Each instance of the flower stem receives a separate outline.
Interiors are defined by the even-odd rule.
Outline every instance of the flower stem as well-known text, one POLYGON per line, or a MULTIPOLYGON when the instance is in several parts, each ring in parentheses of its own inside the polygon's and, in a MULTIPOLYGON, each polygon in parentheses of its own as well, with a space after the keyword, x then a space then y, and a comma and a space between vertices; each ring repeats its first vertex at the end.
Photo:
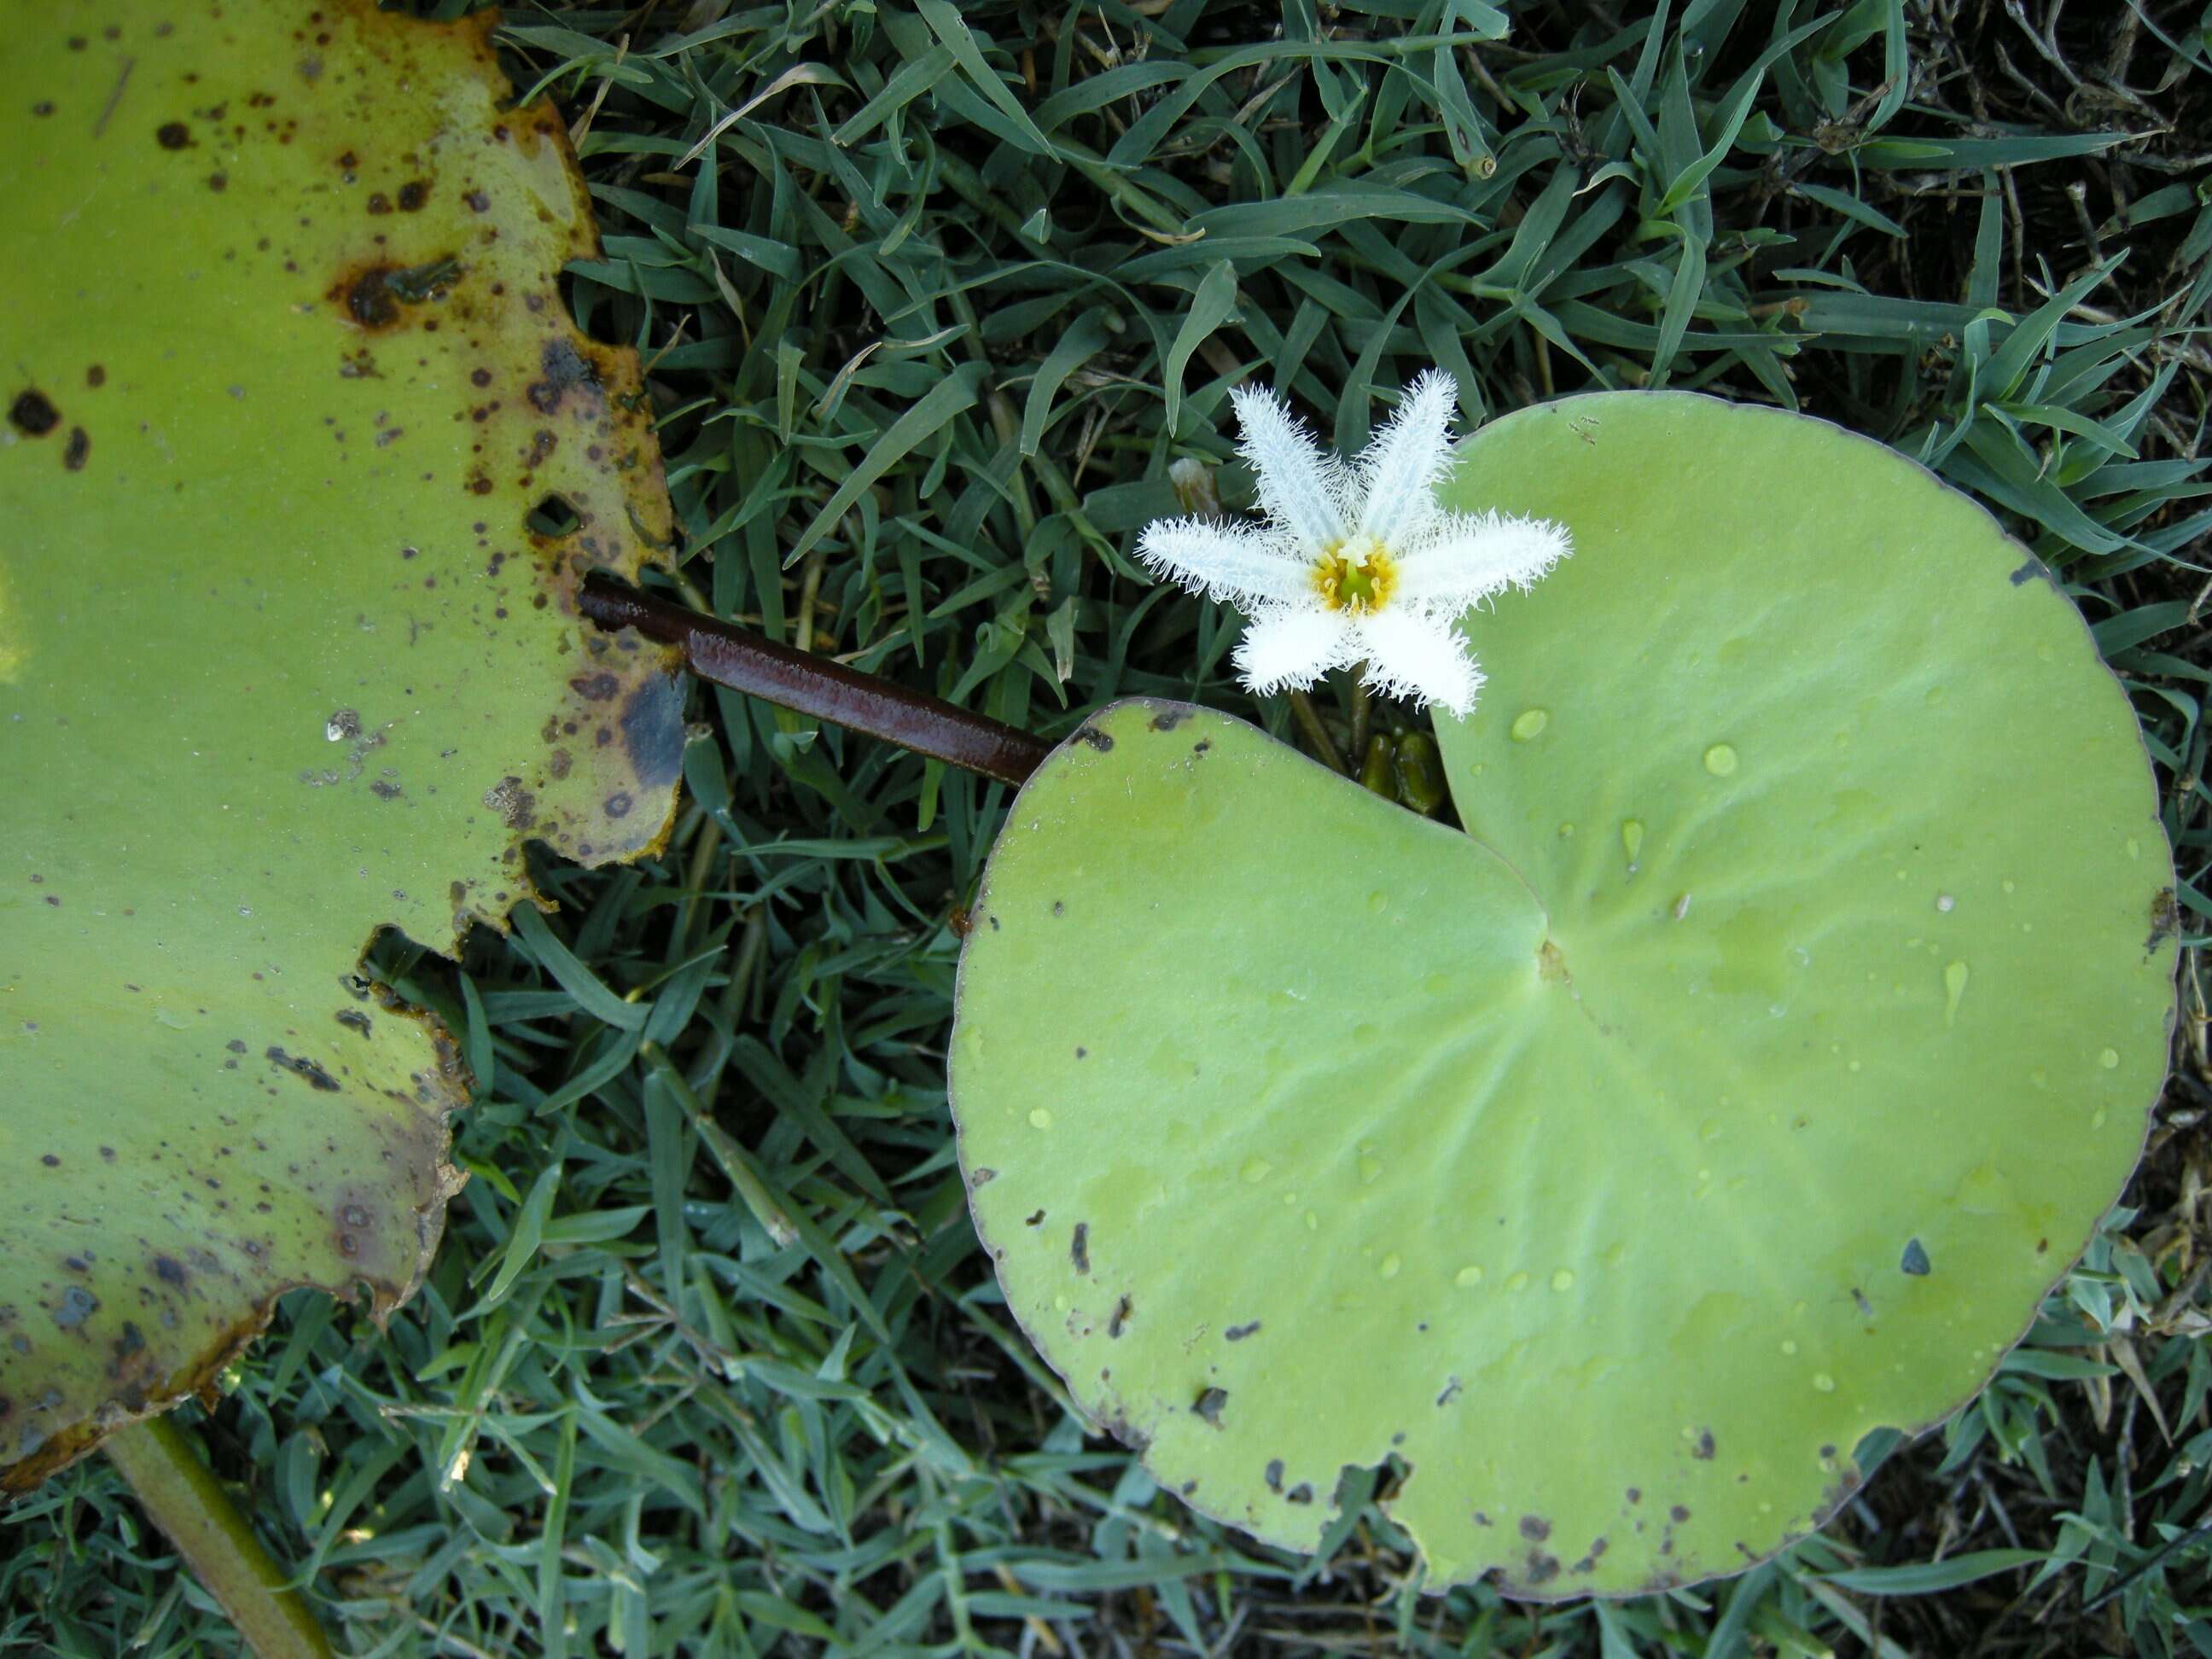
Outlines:
POLYGON ((1292 690, 1288 696, 1294 717, 1316 755, 1322 763, 1340 774, 1349 775, 1350 769, 1322 723, 1309 696, 1303 690, 1292 690))
POLYGON ((586 580, 578 600, 583 614, 605 629, 629 627, 678 648, 692 672, 707 680, 890 742, 997 781, 1019 785, 1042 762, 1053 745, 1034 735, 818 654, 775 642, 714 617, 653 598, 596 575, 586 580))
POLYGON ((105 1443, 106 1454, 131 1487, 141 1506, 167 1535, 259 1659, 329 1659, 332 1650, 311 1611, 209 1468, 200 1461, 193 1439, 167 1418, 156 1418, 124 1427, 105 1443))

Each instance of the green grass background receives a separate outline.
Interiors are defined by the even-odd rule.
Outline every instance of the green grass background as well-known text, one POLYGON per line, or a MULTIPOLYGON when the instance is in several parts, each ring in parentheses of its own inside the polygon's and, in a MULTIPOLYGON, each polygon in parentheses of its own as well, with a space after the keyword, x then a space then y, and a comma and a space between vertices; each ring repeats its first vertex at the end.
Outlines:
MULTIPOLYGON (((2145 0, 1700 0, 1651 11, 1594 3, 918 0, 513 9, 502 35, 519 86, 550 91, 573 118, 607 240, 573 291, 594 333, 636 344, 649 365, 692 598, 768 631, 1056 737, 1102 700, 1137 692, 1206 701, 1310 743, 1282 702, 1255 707, 1228 674, 1234 614, 1146 580, 1128 558, 1136 528, 1178 506, 1170 463, 1231 461, 1227 388, 1269 380, 1350 447, 1421 367, 1450 369, 1473 415, 1590 386, 1680 386, 1805 410, 1886 440, 1979 496, 2060 573, 2134 696, 2162 778, 2188 938, 2208 933, 2204 692, 2212 673, 2204 464, 2212 264, 2212 97, 2202 10, 2145 0)), ((1984 1397, 1942 1432, 1896 1449, 1828 1533, 1740 1579, 1626 1603, 1530 1609, 1474 1588, 1429 1595, 1364 1477, 1316 1559, 1291 1559, 1195 1518, 1079 1419, 1009 1322, 965 1216, 943 1093, 957 906, 971 893, 1006 792, 726 694, 702 691, 687 758, 688 802, 666 857, 632 871, 540 870, 559 915, 448 964, 385 939, 377 969, 448 1019, 483 1085, 456 1136, 471 1181, 427 1288, 385 1333, 326 1299, 295 1297, 197 1431, 331 1624, 357 1651, 396 1654, 832 1654, 2212 1655, 2211 1443, 2205 1024, 2196 948, 2185 953, 2177 1070, 2127 1203, 1984 1397), (583 1011, 629 1000, 629 1028, 583 1011)), ((0 1650, 72 1654, 231 1652, 236 1638, 95 1459, 0 1518, 0 1650)), ((1351 710, 1320 696, 1318 720, 1341 744, 1351 710)))

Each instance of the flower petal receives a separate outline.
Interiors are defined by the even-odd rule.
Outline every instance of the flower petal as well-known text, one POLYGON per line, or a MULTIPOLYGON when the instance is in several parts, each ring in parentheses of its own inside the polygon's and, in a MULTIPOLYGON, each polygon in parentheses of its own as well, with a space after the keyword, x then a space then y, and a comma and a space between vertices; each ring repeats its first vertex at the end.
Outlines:
POLYGON ((1510 586, 1528 587, 1571 551, 1568 532, 1558 522, 1488 513, 1479 514, 1443 514, 1399 556, 1399 596, 1405 603, 1456 613, 1491 594, 1510 586))
POLYGON ((1369 659, 1364 680, 1370 689, 1386 696, 1415 698, 1425 704, 1438 704, 1462 718, 1471 711, 1483 678, 1465 643, 1449 619, 1395 605, 1358 618, 1353 628, 1357 647, 1369 659))
POLYGON ((1156 521, 1145 526, 1135 550, 1139 559, 1156 574, 1173 578, 1193 590, 1204 590, 1215 598, 1243 605, 1255 601, 1285 603, 1312 596, 1312 565, 1295 556, 1283 536, 1251 526, 1188 519, 1156 521))
POLYGON ((1288 688, 1303 689, 1352 659, 1351 644, 1342 615, 1315 606, 1271 606, 1253 613, 1233 658, 1248 689, 1261 696, 1288 688))
POLYGON ((1308 556, 1316 556, 1348 533, 1342 484, 1310 434, 1272 391, 1241 386, 1231 393, 1240 426, 1240 450, 1255 472, 1261 506, 1268 515, 1308 556))
POLYGON ((1435 488, 1452 465, 1453 452, 1447 428, 1458 400, 1455 382, 1442 371, 1430 370, 1419 376, 1406 392, 1393 418, 1371 441, 1358 463, 1364 498, 1358 528, 1390 547, 1407 540, 1438 512, 1435 488))

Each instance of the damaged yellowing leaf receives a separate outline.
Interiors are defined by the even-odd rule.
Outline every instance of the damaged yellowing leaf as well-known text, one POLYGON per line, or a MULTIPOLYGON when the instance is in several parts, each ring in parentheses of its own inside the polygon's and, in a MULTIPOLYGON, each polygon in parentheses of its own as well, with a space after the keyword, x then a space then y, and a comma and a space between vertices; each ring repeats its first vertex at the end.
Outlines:
POLYGON ((206 1386, 289 1287, 366 1288, 382 1313, 417 1285, 457 1179, 443 1161, 462 1071, 434 1021, 374 995, 356 969, 373 933, 388 925, 440 950, 532 895, 520 851, 528 838, 593 864, 655 848, 672 813, 682 740, 680 689, 666 653, 581 623, 574 595, 587 568, 633 575, 671 537, 657 447, 635 359, 580 335, 557 291, 562 266, 597 247, 584 187, 550 107, 511 108, 483 18, 440 27, 350 3, 110 3, 27 10, 0 70, 0 1490, 24 1490, 119 1425, 206 1386), (527 520, 551 499, 575 522, 564 536, 536 534, 527 520))

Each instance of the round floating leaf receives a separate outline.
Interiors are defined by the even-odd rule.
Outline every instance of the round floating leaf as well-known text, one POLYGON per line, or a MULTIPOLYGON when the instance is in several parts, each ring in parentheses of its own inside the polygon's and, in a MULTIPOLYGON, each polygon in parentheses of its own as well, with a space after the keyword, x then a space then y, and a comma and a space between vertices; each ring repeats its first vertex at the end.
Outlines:
POLYGON ((657 452, 635 361, 580 336, 556 290, 565 262, 596 251, 584 188, 549 107, 509 108, 483 17, 425 26, 358 0, 228 0, 222 7, 88 4, 22 12, 0 64, 0 269, 12 273, 0 376, 0 1487, 23 1489, 123 1422, 205 1385, 289 1286, 367 1287, 380 1313, 417 1283, 452 1188, 444 1119, 462 1086, 450 1043, 426 1017, 380 1002, 354 969, 380 926, 441 948, 530 895, 520 851, 526 836, 592 862, 635 855, 664 833, 681 750, 680 691, 665 653, 583 626, 573 599, 586 564, 631 574, 668 534, 657 452), (536 535, 526 520, 550 496, 579 522, 562 538, 536 535))
POLYGON ((1577 550, 1556 575, 1469 621, 1492 679, 1474 718, 1438 732, 1468 836, 1416 819, 1229 718, 1166 704, 1117 704, 1060 748, 1020 793, 991 860, 963 962, 951 1081, 974 1211, 1013 1310, 1087 1413, 1144 1448, 1153 1472, 1200 1509, 1289 1547, 1317 1543, 1345 1468, 1403 1461, 1391 1507, 1443 1582, 1492 1572, 1515 1595, 1619 1594, 1741 1569, 1818 1524, 1856 1481, 1852 1449, 1875 1427, 1919 1428, 1952 1411, 1985 1380, 2122 1187, 2165 1067, 2173 957, 2170 860, 2133 715, 2070 603, 1981 510, 1890 452, 1813 421, 1679 394, 1571 399, 1502 420, 1468 445, 1456 500, 1563 520, 1577 550))

